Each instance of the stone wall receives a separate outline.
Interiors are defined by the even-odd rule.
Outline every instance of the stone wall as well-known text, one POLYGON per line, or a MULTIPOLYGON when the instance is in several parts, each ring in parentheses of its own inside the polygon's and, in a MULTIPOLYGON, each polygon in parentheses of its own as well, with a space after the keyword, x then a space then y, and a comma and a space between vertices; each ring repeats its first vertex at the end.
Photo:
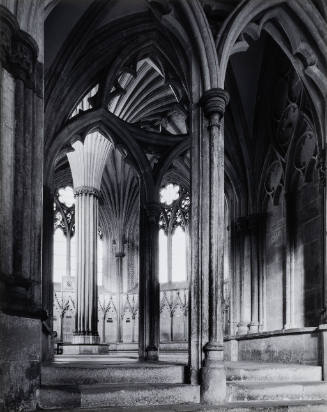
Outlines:
POLYGON ((296 194, 296 200, 294 209, 295 225, 295 242, 294 259, 295 263, 294 302, 294 327, 313 326, 317 326, 319 323, 322 304, 322 242, 321 235, 322 221, 321 214, 322 204, 318 184, 303 183, 296 194))
POLYGON ((46 322, 48 315, 42 306, 41 287, 41 258, 43 159, 43 63, 42 42, 38 35, 43 32, 43 7, 40 2, 30 2, 0 1, 0 23, 1 31, 0 54, 0 242, 0 404, 6 410, 27 410, 34 409, 36 404, 36 391, 40 380, 41 338, 42 330, 48 330, 42 327, 42 322, 46 322), (26 15, 27 9, 31 10, 31 15, 26 15))
POLYGON ((274 362, 287 363, 314 364, 318 364, 319 357, 318 334, 315 328, 305 328, 301 329, 295 329, 282 332, 278 331, 269 333, 255 334, 247 337, 245 336, 225 340, 225 354, 227 360, 274 362))
POLYGON ((41 333, 41 324, 40 320, 0 314, 0 411, 2 402, 6 410, 33 410, 36 406, 36 390, 39 386, 40 380, 41 333))

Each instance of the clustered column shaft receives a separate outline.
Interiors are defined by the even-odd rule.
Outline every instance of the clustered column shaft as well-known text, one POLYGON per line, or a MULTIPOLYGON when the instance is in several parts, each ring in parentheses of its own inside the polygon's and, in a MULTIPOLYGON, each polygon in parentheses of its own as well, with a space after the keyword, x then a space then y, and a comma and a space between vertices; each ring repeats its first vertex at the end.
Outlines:
POLYGON ((77 267, 77 280, 75 326, 75 331, 73 341, 76 344, 95 344, 99 343, 99 338, 97 328, 98 321, 97 270, 97 244, 98 222, 98 200, 100 193, 100 186, 103 172, 108 155, 112 145, 110 141, 96 131, 87 135, 83 143, 78 141, 71 146, 75 149, 67 154, 72 173, 74 185, 74 192, 76 201, 75 210, 75 219, 77 267))
POLYGON ((226 378, 224 366, 223 317, 222 305, 223 301, 224 241, 224 151, 223 116, 229 99, 228 95, 224 90, 216 88, 206 91, 201 100, 205 116, 208 120, 208 145, 209 153, 203 161, 203 168, 208 168, 209 178, 209 184, 202 196, 202 207, 209 207, 208 224, 203 224, 203 236, 207 239, 208 255, 208 299, 209 303, 207 316, 208 328, 208 341, 203 348, 205 356, 204 366, 202 370, 202 398, 204 402, 220 402, 225 399, 226 389, 226 378), (209 233, 205 233, 208 229, 209 233))
POLYGON ((97 312, 97 245, 98 211, 98 192, 95 188, 85 187, 75 189, 76 204, 75 204, 77 248, 77 291, 75 323, 74 343, 99 343, 99 338, 97 328, 98 319, 97 312))
POLYGON ((154 202, 143 205, 141 211, 140 240, 140 267, 142 271, 140 274, 140 301, 139 308, 140 312, 139 319, 140 333, 139 337, 140 353, 140 358, 151 360, 158 360, 159 350, 160 316, 160 298, 158 253, 159 241, 159 218, 161 209, 160 204, 154 202))

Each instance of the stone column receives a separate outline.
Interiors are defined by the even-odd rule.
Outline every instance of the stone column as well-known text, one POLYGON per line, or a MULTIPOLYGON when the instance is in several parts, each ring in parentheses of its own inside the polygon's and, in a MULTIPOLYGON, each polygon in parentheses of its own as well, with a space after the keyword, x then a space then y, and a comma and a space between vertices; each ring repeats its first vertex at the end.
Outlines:
POLYGON ((242 335, 248 333, 248 326, 250 322, 250 307, 249 309, 250 297, 247 288, 250 284, 251 280, 251 244, 249 235, 248 230, 248 221, 247 217, 241 217, 237 219, 236 229, 238 233, 240 253, 239 255, 240 263, 240 280, 239 284, 240 292, 240 299, 239 303, 240 307, 240 320, 237 326, 237 334, 242 335))
POLYGON ((257 242, 258 238, 257 234, 257 230, 260 216, 255 214, 248 217, 249 219, 248 227, 249 227, 251 243, 251 321, 249 325, 249 333, 255 333, 259 331, 259 294, 258 271, 258 263, 257 242))
POLYGON ((76 200, 75 207, 75 230, 77 253, 77 282, 76 301, 75 330, 73 339, 73 343, 78 344, 99 344, 98 325, 98 311, 97 307, 98 303, 97 284, 97 243, 98 221, 98 200, 100 192, 100 187, 102 175, 106 160, 112 144, 103 136, 99 132, 95 132, 88 135, 83 143, 79 141, 73 144, 74 151, 67 154, 73 176, 74 190, 76 200))
POLYGON ((140 274, 139 278, 140 282, 139 293, 140 298, 139 305, 139 351, 140 358, 148 360, 158 360, 160 339, 159 335, 160 331, 160 297, 159 274, 159 256, 158 252, 159 242, 159 220, 161 209, 160 203, 155 202, 143 204, 141 208, 140 231, 140 274))
POLYGON ((295 279, 294 268, 294 249, 295 229, 295 225, 293 221, 294 210, 294 206, 292 194, 288 193, 285 193, 286 221, 286 254, 285 258, 286 262, 285 275, 285 294, 284 325, 284 329, 289 329, 295 327, 294 322, 294 283, 295 279))
POLYGON ((229 100, 228 94, 223 89, 212 89, 205 92, 201 100, 204 114, 208 121, 208 135, 203 137, 209 139, 209 151, 207 159, 204 159, 207 164, 209 175, 209 184, 207 192, 203 193, 202 207, 209 207, 209 219, 208 226, 204 225, 204 229, 209 231, 208 236, 209 258, 208 265, 208 341, 203 348, 205 358, 202 373, 201 395, 203 401, 209 403, 217 403, 225 401, 226 391, 226 377, 224 365, 224 352, 223 311, 222 304, 223 300, 224 236, 224 148, 223 117, 226 106, 229 100))
POLYGON ((318 329, 319 331, 319 341, 320 363, 322 367, 322 374, 323 380, 327 381, 327 198, 326 175, 326 168, 327 158, 326 160, 327 153, 324 149, 319 156, 319 169, 320 187, 322 195, 323 223, 323 277, 322 282, 323 286, 322 295, 322 306, 320 324, 318 329))
POLYGON ((122 320, 122 314, 121 301, 123 289, 123 284, 122 286, 123 281, 122 277, 123 273, 122 266, 123 268, 123 259, 125 255, 124 251, 119 251, 115 253, 116 261, 116 267, 117 285, 117 289, 118 293, 117 298, 117 339, 119 343, 123 342, 122 320))

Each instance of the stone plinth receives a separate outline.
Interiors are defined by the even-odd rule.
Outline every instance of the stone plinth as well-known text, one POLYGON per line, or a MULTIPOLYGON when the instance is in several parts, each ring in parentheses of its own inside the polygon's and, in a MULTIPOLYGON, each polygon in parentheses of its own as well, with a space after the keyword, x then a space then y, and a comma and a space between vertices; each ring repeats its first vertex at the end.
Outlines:
POLYGON ((319 334, 319 346, 320 360, 322 368, 322 376, 324 381, 326 381, 327 379, 327 324, 322 324, 318 326, 319 334))

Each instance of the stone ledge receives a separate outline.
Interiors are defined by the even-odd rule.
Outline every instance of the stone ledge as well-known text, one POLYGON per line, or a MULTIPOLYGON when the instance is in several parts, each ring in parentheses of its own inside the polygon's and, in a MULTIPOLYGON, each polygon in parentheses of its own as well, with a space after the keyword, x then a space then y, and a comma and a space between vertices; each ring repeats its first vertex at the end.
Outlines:
POLYGON ((66 354, 70 355, 87 354, 107 354, 109 351, 109 346, 106 344, 77 344, 65 343, 63 344, 59 344, 58 346, 58 350, 62 349, 62 354, 66 355, 66 354))
POLYGON ((273 331, 269 331, 254 333, 248 333, 243 335, 227 336, 224 339, 224 341, 238 340, 242 340, 257 339, 270 337, 275 336, 295 335, 300 334, 310 334, 319 332, 317 327, 306 327, 304 328, 297 328, 277 330, 273 331))

